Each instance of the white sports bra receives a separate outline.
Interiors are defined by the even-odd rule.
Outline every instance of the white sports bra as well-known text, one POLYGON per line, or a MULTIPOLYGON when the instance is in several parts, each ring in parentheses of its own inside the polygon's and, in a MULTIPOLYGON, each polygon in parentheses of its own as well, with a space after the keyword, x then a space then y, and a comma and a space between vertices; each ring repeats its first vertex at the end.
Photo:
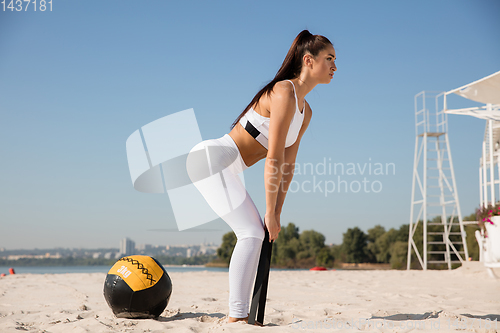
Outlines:
MULTIPOLYGON (((247 132, 259 142, 263 146, 268 150, 269 125, 270 119, 269 117, 265 117, 256 112, 252 107, 242 117, 239 122, 247 132)), ((292 83, 296 102, 296 110, 287 134, 285 144, 285 148, 289 147, 295 143, 302 125, 304 119, 305 103, 305 98, 302 112, 299 110, 297 97, 294 84, 291 80, 286 80, 292 83)))

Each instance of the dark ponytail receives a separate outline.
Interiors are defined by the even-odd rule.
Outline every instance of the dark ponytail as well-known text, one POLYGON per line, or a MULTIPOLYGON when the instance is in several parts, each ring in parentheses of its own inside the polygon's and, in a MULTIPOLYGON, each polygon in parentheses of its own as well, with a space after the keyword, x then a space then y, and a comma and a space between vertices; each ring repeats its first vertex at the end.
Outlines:
POLYGON ((302 69, 302 59, 305 53, 310 53, 314 58, 326 47, 333 44, 325 37, 320 35, 312 35, 308 30, 304 30, 297 35, 292 44, 280 68, 272 81, 271 81, 256 94, 252 100, 234 122, 231 126, 231 130, 236 125, 246 112, 260 100, 261 96, 265 94, 270 95, 276 83, 283 80, 292 79, 298 77, 302 69))

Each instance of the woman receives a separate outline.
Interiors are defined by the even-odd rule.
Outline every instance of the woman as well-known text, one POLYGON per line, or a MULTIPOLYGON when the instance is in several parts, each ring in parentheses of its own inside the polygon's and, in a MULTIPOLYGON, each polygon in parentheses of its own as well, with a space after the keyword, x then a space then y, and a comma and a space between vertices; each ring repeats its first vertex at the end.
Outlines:
POLYGON ((335 51, 331 42, 325 37, 304 30, 295 38, 281 67, 273 80, 257 93, 253 99, 231 126, 232 130, 221 138, 201 142, 192 149, 187 160, 187 167, 190 178, 211 207, 235 232, 237 241, 229 266, 229 322, 244 321, 248 322, 251 289, 256 273, 261 248, 265 233, 264 227, 268 230, 270 242, 276 240, 280 231, 280 216, 287 191, 293 176, 294 165, 300 141, 310 122, 312 111, 304 97, 318 84, 330 82, 336 69, 335 62, 335 51), (263 222, 258 211, 238 175, 239 173, 266 157, 264 172, 266 196, 266 211, 263 222))

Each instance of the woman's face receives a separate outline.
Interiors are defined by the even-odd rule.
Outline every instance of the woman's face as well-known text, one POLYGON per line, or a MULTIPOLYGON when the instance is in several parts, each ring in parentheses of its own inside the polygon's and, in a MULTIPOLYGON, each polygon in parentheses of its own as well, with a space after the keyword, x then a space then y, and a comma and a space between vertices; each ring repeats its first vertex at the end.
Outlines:
POLYGON ((313 60, 312 65, 312 69, 311 73, 319 82, 317 83, 323 83, 328 84, 333 77, 334 73, 337 69, 335 64, 336 56, 335 50, 333 46, 329 45, 318 54, 313 60))

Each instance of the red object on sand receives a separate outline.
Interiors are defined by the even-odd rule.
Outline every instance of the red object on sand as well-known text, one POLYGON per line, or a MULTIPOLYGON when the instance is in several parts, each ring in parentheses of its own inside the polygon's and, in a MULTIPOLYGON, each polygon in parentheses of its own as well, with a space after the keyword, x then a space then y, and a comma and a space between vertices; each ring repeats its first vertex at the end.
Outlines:
POLYGON ((11 274, 15 274, 14 268, 9 268, 9 273, 11 274))
POLYGON ((327 269, 325 267, 317 266, 312 268, 311 267, 310 271, 326 271, 327 269))
POLYGON ((5 272, 4 274, 3 272, 1 275, 0 273, 0 277, 2 277, 6 276, 5 272))

